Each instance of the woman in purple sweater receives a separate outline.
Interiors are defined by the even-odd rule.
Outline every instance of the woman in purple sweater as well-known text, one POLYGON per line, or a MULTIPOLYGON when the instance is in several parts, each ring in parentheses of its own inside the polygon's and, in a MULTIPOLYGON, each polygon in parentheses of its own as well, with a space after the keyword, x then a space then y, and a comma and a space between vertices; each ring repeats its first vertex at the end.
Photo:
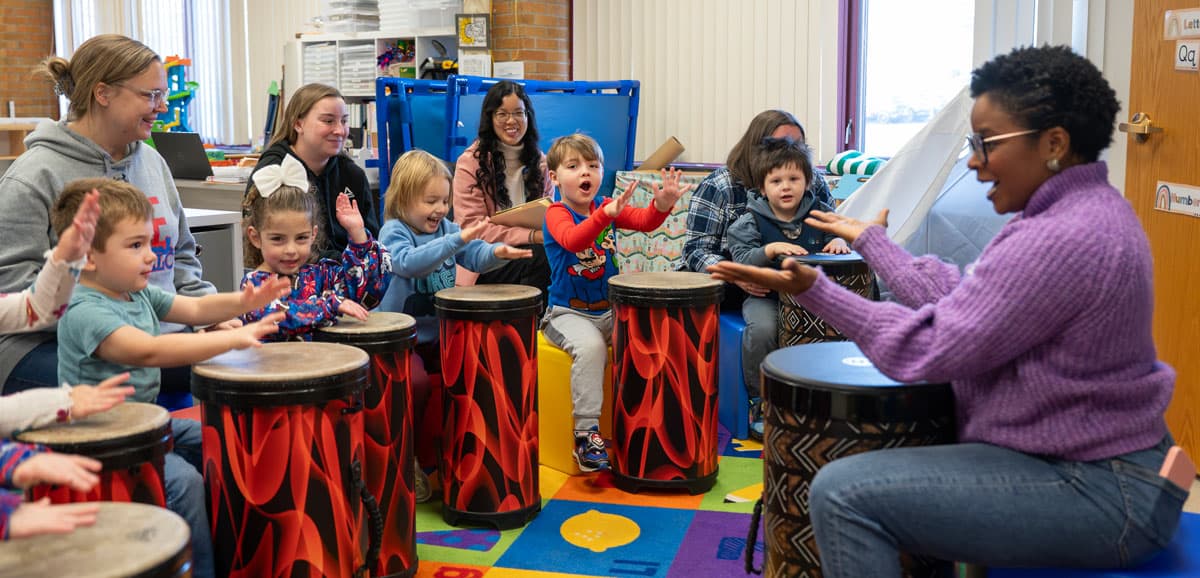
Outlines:
POLYGON ((810 508, 825 577, 900 576, 898 551, 992 566, 1127 567, 1143 562, 1171 541, 1187 491, 1156 475, 1172 442, 1163 418, 1173 390, 1174 370, 1158 361, 1150 329, 1153 301, 1151 256, 1147 239, 1129 203, 1107 182, 1107 167, 1097 157, 1110 142, 1119 102, 1097 68, 1065 47, 1020 48, 974 70, 970 166, 981 181, 995 184, 987 194, 998 213, 1017 213, 963 273, 933 257, 914 258, 886 237, 886 211, 870 224, 823 212, 808 223, 847 239, 891 288, 899 302, 870 302, 845 290, 816 270, 791 261, 783 270, 758 269, 724 262, 709 268, 718 279, 748 281, 794 295, 797 301, 854 340, 881 371, 899 381, 950 381, 956 397, 959 444, 875 451, 838 460, 821 469, 811 487, 810 508))

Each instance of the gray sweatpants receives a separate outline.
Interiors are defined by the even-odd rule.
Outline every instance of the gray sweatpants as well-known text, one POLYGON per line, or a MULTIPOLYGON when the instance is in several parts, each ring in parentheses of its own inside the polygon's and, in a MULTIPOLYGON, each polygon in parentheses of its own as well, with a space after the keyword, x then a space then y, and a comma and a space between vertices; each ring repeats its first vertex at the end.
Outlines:
POLYGON ((542 331, 549 341, 569 354, 573 360, 570 377, 575 430, 586 430, 598 426, 603 404, 603 379, 613 327, 613 314, 611 310, 596 316, 583 313, 562 306, 552 306, 542 319, 542 331))

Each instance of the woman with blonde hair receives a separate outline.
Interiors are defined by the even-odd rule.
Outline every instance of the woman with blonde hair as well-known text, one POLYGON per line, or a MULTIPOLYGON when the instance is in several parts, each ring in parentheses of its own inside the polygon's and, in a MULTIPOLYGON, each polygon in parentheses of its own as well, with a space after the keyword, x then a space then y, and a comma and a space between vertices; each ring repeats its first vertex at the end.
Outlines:
POLYGON ((320 225, 326 245, 319 249, 319 257, 338 259, 348 243, 348 232, 332 217, 337 197, 344 192, 356 203, 365 225, 372 237, 378 237, 379 221, 375 209, 375 200, 370 188, 365 171, 342 151, 349 133, 347 107, 344 98, 336 88, 324 84, 312 83, 301 87, 292 96, 285 109, 284 116, 269 144, 256 165, 255 172, 267 166, 279 165, 289 155, 301 161, 323 213, 320 225))

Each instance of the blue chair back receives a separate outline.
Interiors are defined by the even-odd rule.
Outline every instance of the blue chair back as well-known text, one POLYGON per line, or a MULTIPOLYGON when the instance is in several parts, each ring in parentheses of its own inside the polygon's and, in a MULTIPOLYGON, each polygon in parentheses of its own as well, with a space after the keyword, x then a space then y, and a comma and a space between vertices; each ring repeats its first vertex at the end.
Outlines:
MULTIPOLYGON (((632 80, 610 81, 545 81, 527 80, 521 82, 533 105, 540 137, 539 148, 546 152, 555 138, 579 132, 589 135, 597 141, 605 155, 605 176, 600 190, 602 194, 609 194, 614 186, 616 170, 632 170, 641 82, 632 80)), ((483 99, 487 91, 502 79, 453 75, 448 78, 447 123, 449 130, 447 142, 447 160, 454 161, 475 140, 478 130, 483 99)))

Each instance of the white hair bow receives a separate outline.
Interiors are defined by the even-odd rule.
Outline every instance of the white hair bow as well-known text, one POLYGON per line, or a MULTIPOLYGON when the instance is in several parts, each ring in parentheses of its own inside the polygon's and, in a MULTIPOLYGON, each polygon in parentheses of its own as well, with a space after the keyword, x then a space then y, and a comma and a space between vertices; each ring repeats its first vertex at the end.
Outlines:
POLYGON ((306 169, 298 159, 289 154, 285 156, 281 164, 268 166, 256 171, 252 178, 261 198, 267 198, 282 186, 286 185, 304 190, 309 188, 306 169))

